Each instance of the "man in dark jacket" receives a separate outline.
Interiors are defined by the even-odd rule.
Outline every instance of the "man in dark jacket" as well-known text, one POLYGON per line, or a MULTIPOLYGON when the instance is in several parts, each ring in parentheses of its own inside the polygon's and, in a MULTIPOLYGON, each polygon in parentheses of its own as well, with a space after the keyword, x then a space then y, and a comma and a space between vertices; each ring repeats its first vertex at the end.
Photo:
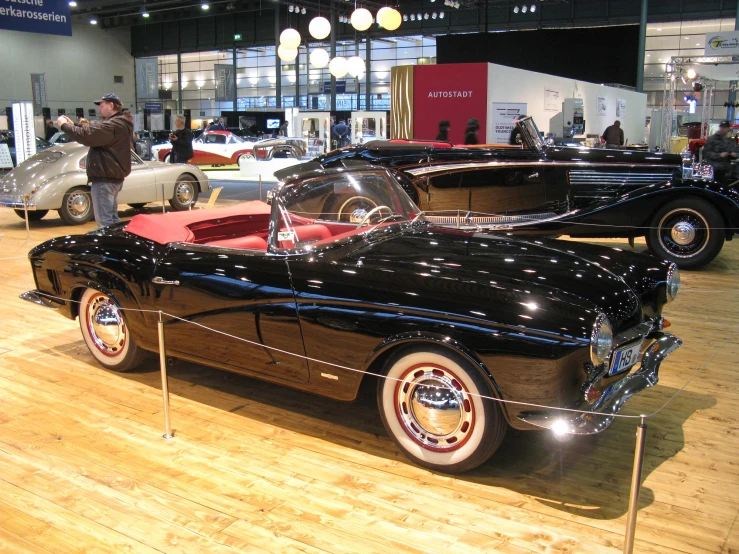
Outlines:
POLYGON ((176 129, 174 133, 170 133, 169 137, 172 145, 172 149, 170 155, 170 163, 188 163, 189 159, 193 157, 192 138, 192 131, 186 128, 186 117, 182 114, 177 114, 175 118, 175 125, 176 129))
POLYGON ((344 120, 340 120, 339 123, 334 126, 334 131, 336 139, 339 147, 343 147, 350 144, 350 127, 346 124, 344 120))
POLYGON ((122 102, 115 94, 107 94, 96 102, 103 120, 87 127, 76 126, 67 116, 60 116, 57 121, 61 129, 70 139, 90 147, 86 162, 86 169, 88 181, 91 187, 93 209, 96 222, 101 227, 111 225, 120 222, 117 212, 117 197, 122 187, 124 179, 131 173, 131 138, 134 126, 121 114, 122 102))
POLYGON ((717 132, 709 137, 706 141, 703 151, 703 157, 706 162, 713 166, 714 170, 714 177, 717 182, 724 183, 731 174, 731 160, 737 158, 739 151, 736 143, 730 135, 730 121, 722 121, 719 125, 717 132))
POLYGON ((624 133, 620 126, 620 121, 616 120, 613 125, 607 127, 603 134, 604 139, 606 144, 606 148, 618 148, 624 144, 624 133))

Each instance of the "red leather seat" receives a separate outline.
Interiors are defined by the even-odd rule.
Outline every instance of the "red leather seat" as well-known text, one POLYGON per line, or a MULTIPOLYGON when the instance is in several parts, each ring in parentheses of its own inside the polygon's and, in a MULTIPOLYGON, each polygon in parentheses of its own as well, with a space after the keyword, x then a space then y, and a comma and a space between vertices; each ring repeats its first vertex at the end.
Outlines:
POLYGON ((280 248, 293 248, 296 243, 301 243, 324 240, 331 238, 332 235, 330 231, 325 225, 319 224, 310 224, 293 227, 295 235, 295 243, 292 241, 280 241, 280 248))
POLYGON ((262 237, 251 235, 252 236, 238 237, 213 241, 206 244, 211 245, 234 248, 258 250, 267 250, 267 241, 262 237))

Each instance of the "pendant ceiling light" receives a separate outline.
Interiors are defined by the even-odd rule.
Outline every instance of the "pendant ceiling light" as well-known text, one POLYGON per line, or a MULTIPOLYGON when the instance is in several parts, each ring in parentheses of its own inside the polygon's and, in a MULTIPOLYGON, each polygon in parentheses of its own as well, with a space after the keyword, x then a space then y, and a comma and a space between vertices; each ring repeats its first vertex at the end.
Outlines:
POLYGON ((388 6, 387 6, 380 8, 377 13, 375 19, 378 24, 383 27, 385 27, 385 25, 383 21, 383 19, 386 13, 392 9, 388 6))
POLYGON ((344 77, 348 71, 347 62, 346 58, 340 57, 335 57, 330 61, 329 66, 329 71, 334 77, 339 78, 344 77))
POLYGON ((285 47, 289 49, 295 49, 299 46, 301 41, 301 37, 298 31, 292 28, 288 28, 283 30, 280 36, 280 44, 285 47))
POLYGON ((331 26, 329 21, 325 17, 319 16, 312 19, 309 25, 309 32, 314 39, 320 40, 324 39, 330 34, 331 30, 331 26))
POLYGON ((391 31, 398 29, 401 24, 402 20, 401 14, 395 9, 390 9, 389 11, 384 13, 383 16, 382 25, 386 30, 391 31))
POLYGON ((329 62, 329 54, 324 48, 318 48, 311 51, 310 56, 310 62, 314 67, 319 68, 324 68, 329 62))
POLYGON ((358 56, 353 56, 347 59, 347 71, 351 76, 356 77, 360 76, 364 73, 366 68, 364 60, 358 56))
POLYGON ((363 8, 359 8, 354 11, 351 16, 350 20, 352 25, 356 30, 360 31, 364 31, 368 29, 372 25, 373 21, 372 15, 367 9, 363 8))
POLYGON ((297 56, 298 52, 296 48, 295 49, 286 47, 283 43, 278 48, 278 57, 283 61, 293 61, 297 56))

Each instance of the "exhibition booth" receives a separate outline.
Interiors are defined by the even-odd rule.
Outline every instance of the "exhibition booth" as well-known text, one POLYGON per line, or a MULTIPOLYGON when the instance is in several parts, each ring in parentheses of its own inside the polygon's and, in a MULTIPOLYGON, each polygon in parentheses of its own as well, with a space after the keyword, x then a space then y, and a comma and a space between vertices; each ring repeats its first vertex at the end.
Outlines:
POLYGON ((644 116, 646 108, 646 94, 623 89, 489 63, 467 64, 424 65, 392 68, 393 109, 391 131, 391 138, 433 139, 437 136, 439 120, 450 121, 449 135, 451 143, 460 144, 464 142, 465 129, 470 118, 476 118, 479 124, 478 137, 480 143, 507 143, 512 127, 512 120, 522 113, 533 117, 542 133, 562 137, 576 125, 581 125, 574 119, 566 119, 570 112, 563 115, 561 124, 549 122, 568 108, 564 104, 567 99, 582 99, 582 125, 574 136, 583 139, 589 135, 600 137, 604 130, 616 120, 620 120, 628 144, 644 142, 644 116))

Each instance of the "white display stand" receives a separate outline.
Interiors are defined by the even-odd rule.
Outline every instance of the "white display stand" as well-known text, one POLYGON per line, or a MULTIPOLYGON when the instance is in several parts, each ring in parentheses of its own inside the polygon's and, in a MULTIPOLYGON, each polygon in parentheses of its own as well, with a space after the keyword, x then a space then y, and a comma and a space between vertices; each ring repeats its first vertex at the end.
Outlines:
POLYGON ((350 137, 352 144, 361 144, 369 140, 383 140, 387 138, 385 133, 387 117, 386 112, 357 111, 352 113, 350 120, 351 133, 350 137))
POLYGON ((307 140, 308 145, 307 156, 311 158, 324 154, 327 150, 327 145, 330 145, 330 113, 313 111, 305 112, 300 112, 296 109, 289 114, 292 109, 286 109, 286 119, 290 114, 293 119, 287 119, 290 123, 288 136, 302 137, 307 140))
POLYGON ((16 165, 20 165, 25 160, 36 154, 36 137, 33 110, 33 104, 30 102, 17 102, 12 104, 12 109, 14 129, 16 165))

